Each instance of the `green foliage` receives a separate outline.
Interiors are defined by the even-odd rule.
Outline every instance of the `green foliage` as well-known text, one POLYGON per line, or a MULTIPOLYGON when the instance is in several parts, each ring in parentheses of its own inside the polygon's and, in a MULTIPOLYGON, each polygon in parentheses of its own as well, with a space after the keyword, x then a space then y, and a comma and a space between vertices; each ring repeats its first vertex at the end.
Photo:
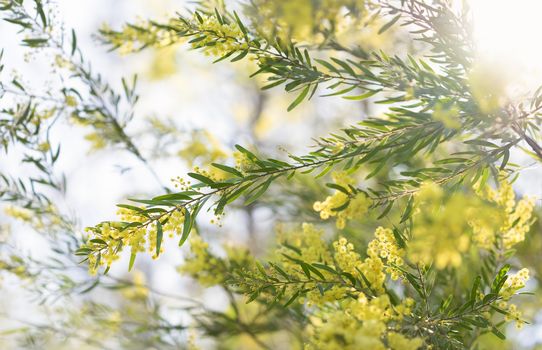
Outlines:
MULTIPOLYGON (((164 21, 137 21, 116 30, 104 25, 98 34, 101 42, 124 53, 184 45, 213 57, 213 63, 239 62, 243 75, 261 81, 261 90, 274 94, 281 86, 290 100, 285 114, 320 96, 372 107, 359 121, 316 139, 310 152, 263 155, 256 147, 236 145, 233 158, 209 150, 214 146, 208 134, 198 146, 207 163, 174 180, 175 191, 163 186, 152 165, 154 155, 147 155, 127 130, 138 106, 137 77, 122 80, 120 93, 91 68, 79 46, 75 30, 56 30, 48 1, 0 0, 0 16, 21 31, 21 44, 34 51, 46 50, 53 55, 61 88, 38 96, 18 78, 0 80, 0 138, 3 153, 23 148, 22 162, 35 167, 36 174, 21 179, 0 173, 0 200, 11 203, 6 213, 42 233, 55 249, 50 261, 33 260, 13 252, 0 254, 0 269, 29 283, 42 302, 105 289, 120 293, 122 302, 118 309, 88 300, 78 311, 66 310, 60 317, 65 336, 77 338, 77 322, 90 329, 79 340, 101 346, 177 348, 190 327, 230 348, 241 348, 244 335, 258 348, 273 348, 270 342, 284 334, 289 348, 322 349, 473 349, 487 332, 505 341, 505 323, 527 324, 514 302, 530 275, 516 254, 533 224, 534 199, 526 197, 518 201, 511 185, 522 169, 513 160, 516 150, 523 150, 539 164, 542 158, 539 132, 542 104, 542 88, 524 100, 512 101, 496 86, 487 86, 491 76, 478 65, 475 45, 471 36, 472 19, 466 6, 453 7, 448 1, 341 1, 325 9, 310 1, 254 1, 237 14, 220 2, 202 1, 193 12, 179 13, 164 21), (77 235, 79 225, 49 199, 66 191, 64 176, 55 174, 62 145, 53 145, 49 132, 62 118, 92 131, 86 137, 94 150, 118 147, 137 158, 156 178, 164 193, 129 199, 129 204, 119 204, 119 220, 101 222, 77 235), (120 278, 111 273, 112 264, 129 248, 128 271, 137 266, 136 257, 146 250, 157 259, 174 236, 186 257, 178 272, 193 277, 203 287, 218 287, 228 298, 228 307, 222 311, 211 310, 201 302, 155 290, 137 273, 133 281, 120 278), (228 210, 249 213, 260 207, 273 210, 279 247, 262 258, 238 247, 225 247, 221 255, 205 241, 202 220, 210 211, 218 222, 228 210), (371 37, 421 46, 398 50, 340 44, 338 23, 346 17, 372 30, 371 37), (191 317, 190 325, 172 325, 158 301, 154 297, 170 297, 189 303, 179 308, 191 317), (290 15, 312 9, 309 23, 291 21, 290 15), (68 267, 91 272, 83 278, 64 272, 68 267), (289 205, 298 206, 298 212, 282 214, 289 205), (336 229, 324 223, 333 216, 336 220, 336 229), (6 102, 5 96, 18 97, 13 103, 6 102)), ((60 331, 43 325, 33 325, 22 332, 30 344, 60 331)), ((176 128, 154 122, 161 138, 176 128)))

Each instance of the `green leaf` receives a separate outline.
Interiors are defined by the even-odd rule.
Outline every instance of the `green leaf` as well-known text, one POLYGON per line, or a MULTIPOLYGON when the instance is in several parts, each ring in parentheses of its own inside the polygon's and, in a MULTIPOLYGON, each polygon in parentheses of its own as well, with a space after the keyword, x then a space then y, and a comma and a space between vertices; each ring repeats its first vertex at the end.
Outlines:
POLYGON ((39 15, 43 25, 44 30, 47 26, 47 19, 42 5, 41 0, 35 0, 36 5, 36 9, 39 15))
POLYGON ((120 208, 123 208, 128 209, 134 211, 138 213, 144 214, 145 212, 145 210, 141 208, 134 206, 126 204, 117 204, 116 206, 120 208))
POLYGON ((473 285, 472 290, 471 288, 470 299, 471 301, 475 301, 477 297, 479 288, 481 283, 481 276, 477 276, 473 285))
POLYGON ((297 299, 300 294, 300 291, 295 291, 297 292, 292 295, 292 297, 282 306, 285 308, 289 306, 291 304, 297 299))
POLYGON ((89 292, 97 286, 99 286, 98 285, 100 281, 101 280, 97 279, 91 284, 86 288, 80 291, 79 290, 79 294, 84 294, 89 292))
POLYGON ((471 145, 483 146, 485 147, 498 148, 499 146, 495 144, 485 140, 475 139, 471 140, 468 140, 463 142, 463 143, 471 145))
POLYGON ((162 245, 163 233, 163 229, 160 220, 157 220, 156 223, 157 234, 156 241, 156 256, 158 257, 160 253, 161 243, 162 245))
POLYGON ((180 192, 178 193, 174 193, 162 195, 152 198, 152 201, 178 201, 191 200, 192 198, 184 192, 180 192))
POLYGON ((268 178, 265 182, 261 184, 257 187, 255 189, 259 188, 257 192, 252 195, 245 201, 245 205, 248 205, 254 202, 265 193, 273 180, 280 175, 275 175, 275 176, 268 178))
POLYGON ((505 340, 506 338, 506 336, 499 330, 495 327, 494 326, 491 328, 491 332, 495 335, 502 340, 505 340))
POLYGON ((400 19, 401 15, 402 14, 397 14, 392 20, 388 22, 379 29, 378 33, 379 35, 383 33, 391 27, 400 19))
POLYGON ((305 264, 307 268, 318 276, 321 280, 325 280, 325 278, 323 274, 316 268, 313 266, 309 264, 305 264))
POLYGON ((406 247, 406 243, 400 231, 395 227, 394 227, 392 231, 393 234, 396 241, 396 242, 400 248, 404 248, 406 247))
POLYGON ((508 148, 506 148, 503 152, 503 158, 502 162, 500 166, 500 170, 504 170, 505 169, 510 157, 510 152, 508 148))
MULTIPOLYGON (((240 196, 244 194, 244 193, 252 184, 253 183, 249 182, 248 183, 238 188, 234 191, 233 191, 229 194, 224 196, 223 198, 226 199, 225 204, 226 205, 233 202, 239 198, 240 196)), ((219 212, 223 212, 222 211, 223 208, 219 209, 217 208, 218 213, 219 212)))
POLYGON ((337 68, 333 66, 333 65, 326 61, 319 59, 315 59, 316 63, 317 62, 328 69, 329 71, 333 72, 338 73, 338 72, 337 68))
POLYGON ((356 74, 352 68, 345 62, 339 59, 333 57, 329 58, 335 62, 335 63, 339 65, 348 73, 352 76, 356 76, 356 74))
POLYGON ((203 175, 196 173, 189 172, 187 175, 205 184, 210 185, 214 184, 215 182, 211 179, 203 175))
POLYGON ((183 245, 187 239, 191 231, 193 223, 191 215, 189 210, 185 208, 184 218, 183 229, 180 241, 179 242, 179 246, 183 245))
POLYGON ((215 163, 210 164, 214 167, 241 178, 245 177, 244 176, 240 171, 232 167, 226 165, 215 163))
POLYGON ((510 265, 509 264, 505 264, 499 271, 492 284, 491 289, 494 293, 498 294, 505 282, 507 278, 507 274, 510 269, 510 265))
POLYGON ((410 196, 409 201, 408 199, 407 205, 403 214, 401 218, 400 223, 402 223, 409 219, 411 215, 413 209, 414 203, 414 196, 410 196))
POLYGON ((71 34, 72 34, 71 47, 71 53, 72 57, 74 55, 77 48, 77 39, 76 34, 74 30, 75 29, 72 29, 71 34))
POLYGON ((393 206, 394 202, 392 201, 390 201, 388 205, 386 207, 378 217, 377 220, 381 219, 387 215, 389 213, 393 206))
POLYGON ((225 54, 217 59, 216 59, 212 62, 214 63, 212 64, 217 63, 226 59, 232 56, 236 51, 234 50, 232 51, 231 51, 225 54))
POLYGON ((373 91, 369 91, 361 95, 353 96, 345 96, 341 97, 344 99, 351 100, 363 100, 373 96, 374 95, 381 91, 382 90, 371 90, 373 91))
POLYGON ((327 265, 319 263, 313 263, 312 266, 313 266, 320 269, 327 271, 334 274, 338 274, 338 272, 331 267, 327 265))
POLYGON ((129 264, 128 272, 129 271, 131 271, 133 267, 136 257, 136 253, 131 253, 129 264))
POLYGON ((307 67, 311 67, 311 59, 310 57, 307 49, 304 50, 304 55, 307 67))
POLYGON ((214 13, 215 11, 215 16, 217 19, 220 25, 224 25, 225 23, 222 17, 218 11, 218 10, 215 6, 214 13))
POLYGON ((338 207, 330 209, 333 211, 338 211, 336 212, 344 210, 348 207, 350 203, 350 199, 349 199, 343 203, 343 204, 338 207))
POLYGON ((99 244, 107 246, 107 244, 104 240, 96 238, 95 239, 91 239, 90 242, 93 243, 99 244))
MULTIPOLYGON (((357 87, 358 86, 354 85, 347 88, 343 89, 342 90, 327 94, 321 95, 321 97, 327 97, 341 95, 347 93, 351 91, 357 87)), ((342 98, 346 98, 348 97, 344 97, 342 98)))
POLYGON ((231 60, 231 62, 235 62, 240 60, 242 59, 248 54, 249 50, 245 50, 243 51, 238 55, 231 60))
POLYGON ((290 280, 290 276, 279 266, 273 263, 269 262, 270 265, 279 273, 288 281, 290 280))
POLYGON ((248 34, 247 30, 238 16, 238 15, 234 10, 233 12, 234 16, 239 27, 245 36, 246 35, 248 34))
POLYGON ((350 192, 348 190, 341 186, 337 184, 333 183, 326 183, 325 186, 326 186, 333 189, 337 190, 344 193, 348 195, 350 195, 350 192))
POLYGON ((448 164, 461 163, 465 163, 469 161, 469 159, 456 157, 451 157, 453 158, 448 158, 435 161, 434 164, 448 164))
POLYGON ((44 46, 48 41, 48 39, 44 38, 32 38, 28 39, 23 39, 23 42, 28 46, 33 47, 37 47, 44 46))
POLYGON ((240 145, 236 144, 235 147, 236 149, 247 156, 250 160, 254 161, 258 159, 254 154, 245 148, 240 145))
POLYGON ((267 90, 282 84, 283 83, 287 81, 287 79, 279 79, 281 80, 274 81, 274 82, 269 84, 262 87, 261 90, 267 90))
POLYGON ((92 249, 88 248, 80 248, 76 250, 74 254, 78 256, 83 256, 88 255, 91 251, 92 253, 92 249))
POLYGON ((298 260, 297 261, 298 265, 299 265, 308 279, 311 279, 311 276, 310 271, 307 264, 302 261, 298 260))
POLYGON ((310 88, 310 84, 309 83, 303 90, 292 103, 288 106, 287 111, 289 112, 292 110, 304 100, 308 93, 310 88))

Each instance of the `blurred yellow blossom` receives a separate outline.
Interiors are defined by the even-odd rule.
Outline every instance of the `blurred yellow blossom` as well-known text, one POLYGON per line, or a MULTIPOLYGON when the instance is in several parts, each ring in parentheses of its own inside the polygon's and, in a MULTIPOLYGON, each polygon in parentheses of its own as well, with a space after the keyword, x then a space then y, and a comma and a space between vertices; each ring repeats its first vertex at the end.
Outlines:
POLYGON ((388 344, 392 350, 416 350, 420 348, 423 344, 423 339, 419 338, 414 338, 410 339, 399 333, 391 332, 387 334, 388 344))
POLYGON ((444 126, 450 129, 456 129, 460 128, 461 124, 459 118, 459 109, 456 105, 450 106, 446 106, 441 103, 437 103, 434 108, 433 115, 433 119, 442 122, 444 126))
POLYGON ((503 74, 504 70, 497 67, 490 62, 479 62, 470 70, 468 77, 468 81, 472 95, 478 104, 481 111, 485 113, 494 113, 506 103, 506 80, 503 74))
POLYGON ((224 277, 216 268, 220 261, 208 251, 209 246, 208 243, 204 242, 200 236, 196 234, 193 234, 190 239, 190 255, 186 258, 184 263, 177 270, 182 273, 186 273, 195 278, 204 286, 211 286, 220 283, 224 277))
POLYGON ((133 277, 133 284, 130 286, 122 290, 122 293, 126 298, 135 300, 142 299, 147 299, 149 292, 146 286, 146 281, 145 276, 140 270, 135 270, 133 277))
POLYGON ((443 269, 449 267, 459 267, 462 261, 461 255, 466 252, 470 245, 469 227, 466 219, 470 208, 479 204, 459 193, 455 194, 446 199, 443 189, 434 183, 428 182, 422 185, 416 197, 417 210, 415 214, 412 230, 412 237, 408 243, 408 257, 412 262, 428 265, 434 262, 437 269, 443 269))
POLYGON ((215 162, 218 160, 223 159, 228 155, 217 138, 213 134, 206 130, 197 130, 192 133, 190 140, 183 148, 178 151, 179 156, 188 162, 189 166, 194 166, 195 161, 198 159, 199 163, 208 164, 215 162))
POLYGON ((368 210, 371 204, 370 200, 365 193, 362 192, 354 193, 350 187, 355 183, 353 179, 348 176, 346 172, 334 172, 332 176, 335 183, 340 186, 348 192, 348 194, 337 189, 332 196, 328 196, 323 202, 318 201, 314 203, 313 208, 316 211, 320 213, 320 217, 325 220, 331 217, 337 217, 336 224, 337 228, 341 229, 345 228, 347 220, 351 220, 357 218, 361 218, 368 210), (346 205, 346 207, 339 210, 338 209, 346 205))

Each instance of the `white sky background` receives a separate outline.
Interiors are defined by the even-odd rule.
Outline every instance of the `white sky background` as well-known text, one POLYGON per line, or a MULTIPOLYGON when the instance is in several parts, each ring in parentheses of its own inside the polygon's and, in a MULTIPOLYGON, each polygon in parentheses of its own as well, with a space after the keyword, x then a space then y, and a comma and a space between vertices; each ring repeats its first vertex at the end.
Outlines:
MULTIPOLYGON (((172 117, 178 124, 191 128, 207 128, 222 133, 222 140, 243 143, 243 137, 232 123, 232 114, 240 99, 246 97, 246 90, 231 79, 231 72, 222 65, 211 65, 210 60, 199 53, 184 50, 179 53, 179 73, 165 81, 151 82, 141 79, 140 90, 141 100, 132 130, 137 130, 138 118, 149 115, 172 117)), ((128 194, 143 193, 159 193, 159 187, 144 167, 129 153, 105 151, 87 155, 88 144, 82 140, 84 130, 64 127, 61 134, 52 135, 62 140, 63 148, 58 170, 65 172, 69 181, 66 202, 81 220, 82 227, 113 218, 116 211, 115 204, 121 202, 128 194), (133 170, 121 175, 115 165, 131 166, 133 170)), ((79 45, 96 70, 102 73, 113 86, 118 86, 121 77, 144 72, 149 61, 145 55, 120 57, 114 53, 109 53, 90 38, 101 24, 107 22, 114 28, 137 17, 155 17, 183 9, 187 1, 103 0, 58 0, 59 16, 68 28, 76 28, 79 45)), ((532 38, 528 46, 508 29, 513 28, 521 33, 531 32, 542 33, 541 27, 532 27, 532 23, 540 23, 542 0, 518 0, 517 4, 538 6, 535 11, 510 11, 510 1, 498 0, 475 0, 471 3, 481 19, 477 34, 483 51, 488 56, 516 63, 519 68, 518 85, 526 86, 538 80, 542 83, 541 45, 532 38), (527 61, 525 57, 537 57, 527 61)), ((182 280, 174 270, 182 255, 173 243, 160 259, 152 262, 142 254, 138 256, 136 266, 152 274, 152 281, 162 290, 178 291, 182 280)), ((0 47, 6 49, 5 60, 7 71, 14 67, 20 69, 22 76, 46 76, 49 72, 37 61, 30 65, 17 62, 22 55, 11 53, 20 41, 5 24, 0 24, 0 47)), ((542 198, 542 172, 539 166, 524 170, 516 188, 522 193, 542 198)), ((299 128, 287 127, 273 134, 274 142, 281 145, 310 145, 309 133, 301 133, 299 128)), ((167 184, 171 177, 184 174, 187 170, 182 162, 170 160, 152 163, 163 182, 167 184)), ((19 244, 38 256, 44 252, 37 242, 31 245, 28 233, 17 231, 20 236, 19 244)), ((320 115, 332 111, 344 102, 339 99, 327 98, 317 102, 320 115)), ((0 170, 20 168, 14 159, 0 159, 0 170)), ((23 316, 28 314, 23 300, 10 299, 11 305, 20 309, 16 313, 23 316)), ((128 264, 126 260, 117 263, 111 271, 119 275, 125 273, 128 264)), ((210 290, 208 301, 220 306, 223 301, 210 290)), ((529 340, 537 338, 542 342, 542 335, 526 329, 529 340)), ((301 106, 301 112, 314 112, 314 106, 301 106)), ((285 113, 285 106, 279 106, 275 113, 285 113)), ((526 165, 533 163, 524 156, 526 165)), ((246 233, 236 232, 243 238, 246 233)), ((234 216, 231 221, 242 219, 234 216)))

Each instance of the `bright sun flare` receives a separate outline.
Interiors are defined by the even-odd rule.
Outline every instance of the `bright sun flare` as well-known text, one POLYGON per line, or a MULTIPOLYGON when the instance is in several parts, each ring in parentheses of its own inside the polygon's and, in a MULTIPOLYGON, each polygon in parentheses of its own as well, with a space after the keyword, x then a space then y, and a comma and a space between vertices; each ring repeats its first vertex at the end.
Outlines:
POLYGON ((467 0, 473 12, 475 22, 474 35, 478 46, 481 59, 490 61, 499 66, 502 71, 507 73, 507 79, 511 79, 516 89, 525 91, 536 87, 542 84, 542 0, 467 0))

